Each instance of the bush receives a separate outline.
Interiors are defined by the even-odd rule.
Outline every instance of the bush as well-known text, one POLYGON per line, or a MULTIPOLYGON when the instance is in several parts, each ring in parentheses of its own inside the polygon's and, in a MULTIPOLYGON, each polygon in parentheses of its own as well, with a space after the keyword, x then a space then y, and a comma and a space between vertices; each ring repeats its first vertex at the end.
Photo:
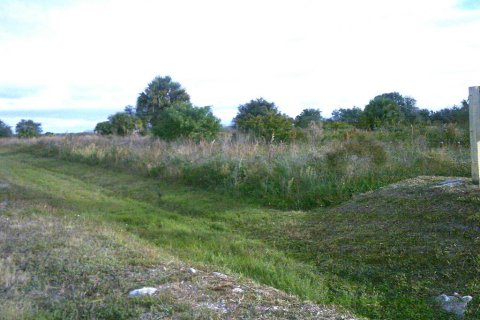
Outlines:
POLYGON ((343 108, 337 109, 332 112, 332 116, 331 120, 335 122, 339 122, 349 124, 355 125, 359 125, 361 123, 363 111, 359 108, 358 107, 354 107, 350 109, 348 108, 343 108))
POLYGON ((214 139, 220 130, 221 129, 220 120, 212 114, 210 107, 195 107, 188 103, 178 103, 173 106, 162 110, 154 124, 152 131, 154 135, 166 140, 173 140, 179 138, 185 138, 197 140, 205 139, 209 140, 214 139))
POLYGON ((252 134, 258 137, 264 138, 267 141, 290 141, 293 136, 293 121, 287 115, 280 113, 274 103, 269 102, 260 97, 259 99, 253 100, 243 105, 239 106, 237 115, 233 120, 236 127, 242 132, 252 134))
POLYGON ((393 101, 389 99, 384 98, 382 99, 377 99, 371 100, 369 104, 365 108, 362 115, 362 121, 366 126, 368 128, 372 130, 377 129, 383 127, 393 127, 398 126, 402 123, 404 119, 404 115, 400 107, 393 101))
POLYGON ((243 119, 238 122, 238 126, 245 132, 254 134, 255 136, 263 138, 267 141, 273 142, 274 141, 289 141, 292 139, 293 129, 293 125, 290 118, 286 115, 270 112, 263 116, 254 116, 243 119))
POLYGON ((309 127, 312 123, 318 125, 323 119, 321 115, 321 111, 317 109, 304 109, 295 119, 295 127, 304 128, 305 128, 309 127))
POLYGON ((103 121, 105 122, 101 122, 97 123, 96 128, 95 126, 94 132, 101 135, 108 135, 113 134, 112 125, 110 121, 103 121))
POLYGON ((363 162, 368 168, 382 166, 387 160, 387 154, 383 146, 376 141, 361 135, 357 135, 354 140, 349 140, 337 146, 326 154, 327 164, 330 169, 338 171, 345 172, 349 167, 358 170, 363 162))
POLYGON ((127 136, 136 133, 142 132, 143 127, 143 123, 140 118, 135 115, 133 110, 131 106, 126 106, 124 112, 118 112, 108 117, 108 121, 100 122, 95 126, 94 132, 101 135, 109 135, 113 134, 121 136, 127 136))
POLYGON ((130 114, 126 112, 119 112, 109 117, 109 121, 111 125, 111 129, 112 133, 117 135, 124 136, 130 135, 136 132, 140 132, 143 126, 142 121, 136 116, 130 114))
POLYGON ((436 126, 431 126, 426 128, 425 136, 428 143, 430 147, 436 147, 448 145, 459 145, 468 147, 470 144, 469 130, 460 128, 454 123, 450 123, 436 126))

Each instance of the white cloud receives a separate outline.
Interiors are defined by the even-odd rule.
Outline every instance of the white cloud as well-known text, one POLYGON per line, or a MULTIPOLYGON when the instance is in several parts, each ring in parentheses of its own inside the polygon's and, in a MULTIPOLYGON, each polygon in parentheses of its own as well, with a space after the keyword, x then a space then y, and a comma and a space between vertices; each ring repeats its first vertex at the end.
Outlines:
MULTIPOLYGON (((209 0, 153 1, 139 0, 135 1, 72 1, 66 5, 53 4, 41 6, 23 5, 27 15, 22 18, 9 6, 0 8, 9 15, 8 21, 20 21, 12 33, 15 37, 0 33, 0 86, 42 87, 35 96, 0 100, 0 110, 15 108, 111 108, 134 104, 137 96, 156 75, 170 75, 185 86, 196 105, 213 105, 213 112, 227 122, 234 114, 238 105, 261 96, 278 104, 281 110, 293 116, 306 107, 320 108, 326 114, 339 107, 363 106, 378 93, 396 91, 415 97, 421 107, 440 108, 457 103, 467 96, 468 86, 480 84, 480 47, 475 35, 480 28, 480 12, 461 10, 456 0, 397 1, 371 0, 359 1, 351 0, 335 1, 293 0, 233 1, 209 0), (25 24, 35 28, 29 33, 20 27, 25 24)), ((1 30, 10 27, 0 23, 1 30)))

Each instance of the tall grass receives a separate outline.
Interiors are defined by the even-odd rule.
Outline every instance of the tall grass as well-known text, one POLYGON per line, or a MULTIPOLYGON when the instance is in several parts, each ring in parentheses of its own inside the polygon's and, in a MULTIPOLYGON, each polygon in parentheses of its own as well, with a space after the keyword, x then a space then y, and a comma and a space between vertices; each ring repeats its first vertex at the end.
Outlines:
MULTIPOLYGON (((167 180, 236 194, 275 208, 306 209, 340 203, 355 193, 369 191, 403 179, 422 175, 469 176, 469 152, 467 146, 452 139, 442 142, 442 129, 430 128, 421 132, 412 128, 411 131, 392 132, 386 131, 369 132, 356 130, 336 131, 324 131, 303 141, 290 143, 267 143, 246 137, 225 136, 221 139, 208 142, 181 141, 169 142, 143 137, 104 137, 93 135, 57 137, 46 137, 29 141, 25 146, 30 151, 74 161, 133 171, 167 180)), ((19 143, 19 140, 10 140, 10 143, 19 143)))

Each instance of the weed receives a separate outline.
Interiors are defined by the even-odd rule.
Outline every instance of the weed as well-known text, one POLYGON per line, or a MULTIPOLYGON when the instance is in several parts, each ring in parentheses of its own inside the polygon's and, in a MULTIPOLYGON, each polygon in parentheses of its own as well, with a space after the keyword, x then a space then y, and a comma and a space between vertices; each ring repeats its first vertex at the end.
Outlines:
POLYGON ((9 139, 10 143, 19 143, 30 152, 47 156, 136 172, 172 182, 177 182, 209 189, 213 191, 255 200, 261 204, 280 209, 307 209, 340 203, 355 193, 370 191, 387 184, 420 175, 450 175, 465 176, 469 174, 469 153, 465 146, 446 144, 442 147, 432 148, 420 133, 410 139, 394 140, 398 135, 403 136, 406 132, 367 132, 354 129, 342 133, 321 131, 321 139, 310 139, 289 144, 273 144, 236 136, 234 140, 228 137, 211 143, 188 141, 168 142, 141 137, 118 138, 93 136, 68 136, 64 138, 47 137, 26 142, 9 139))

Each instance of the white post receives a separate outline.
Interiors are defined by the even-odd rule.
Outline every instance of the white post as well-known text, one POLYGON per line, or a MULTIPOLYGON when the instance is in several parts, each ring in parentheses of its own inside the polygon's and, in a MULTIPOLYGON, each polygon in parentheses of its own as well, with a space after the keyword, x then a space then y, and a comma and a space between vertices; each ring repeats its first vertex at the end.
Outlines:
POLYGON ((471 152, 472 166, 472 179, 474 184, 479 184, 480 174, 480 108, 480 86, 469 87, 469 113, 470 135, 471 152))

